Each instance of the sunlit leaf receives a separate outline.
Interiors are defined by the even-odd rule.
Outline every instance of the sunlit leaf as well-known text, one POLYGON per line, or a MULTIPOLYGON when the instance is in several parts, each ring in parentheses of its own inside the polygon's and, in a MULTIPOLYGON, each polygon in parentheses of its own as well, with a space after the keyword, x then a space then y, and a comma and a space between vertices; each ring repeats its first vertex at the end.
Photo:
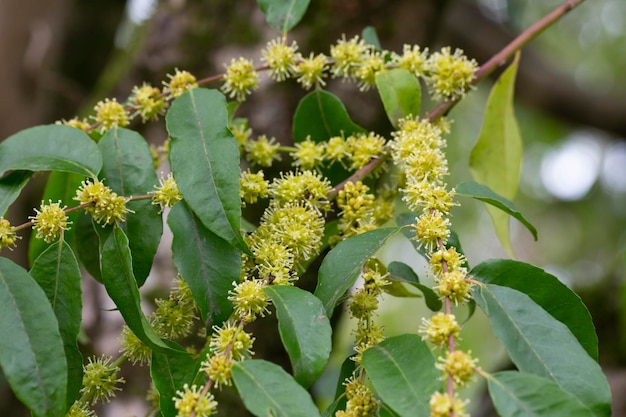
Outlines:
POLYGON ((418 80, 413 74, 406 70, 401 68, 396 68, 388 70, 382 71, 376 74, 376 85, 385 109, 387 116, 394 127, 398 127, 399 119, 409 116, 415 116, 419 115, 421 104, 421 88, 418 80))
MULTIPOLYGON (((523 149, 521 137, 515 116, 513 102, 515 81, 519 60, 519 52, 512 63, 502 74, 493 87, 488 99, 483 123, 479 137, 470 155, 470 169, 474 178, 478 182, 487 186, 495 192, 509 200, 513 199, 517 193, 523 149)), ((509 219, 507 215, 493 207, 487 206, 487 210, 491 216, 497 236, 502 244, 509 253, 513 254, 509 239, 509 219)))

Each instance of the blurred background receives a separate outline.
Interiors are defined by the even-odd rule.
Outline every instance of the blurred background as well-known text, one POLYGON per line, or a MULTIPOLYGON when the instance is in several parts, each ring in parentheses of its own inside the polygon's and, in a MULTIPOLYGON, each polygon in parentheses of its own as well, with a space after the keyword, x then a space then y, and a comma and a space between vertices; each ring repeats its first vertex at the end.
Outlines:
MULTIPOLYGON (((521 183, 516 205, 539 230, 538 242, 516 223, 511 224, 513 246, 517 259, 545 268, 575 290, 591 310, 600 340, 600 360, 614 392, 614 416, 626 416, 626 119, 626 3, 622 0, 587 1, 523 49, 516 88, 516 112, 525 146, 521 183)), ((0 140, 28 127, 88 115, 96 102, 108 96, 124 101, 133 87, 145 81, 159 86, 175 68, 188 70, 199 78, 221 73, 229 59, 244 55, 259 63, 260 49, 277 35, 266 23, 255 1, 127 0, 0 0, 0 140)), ((344 32, 348 39, 369 25, 375 27, 384 48, 400 52, 405 43, 436 49, 446 45, 459 48, 482 64, 516 35, 562 2, 558 0, 533 1, 529 0, 315 0, 290 37, 298 41, 302 53, 325 52, 344 32)), ((292 114, 304 92, 293 82, 275 84, 262 75, 261 88, 239 108, 238 115, 247 117, 255 133, 271 135, 289 143, 292 114)), ((476 140, 492 80, 485 81, 452 110, 453 132, 448 139, 452 185, 469 179, 468 154, 476 140)), ((85 352, 116 354, 120 321, 97 283, 87 276, 83 285, 85 301, 85 352)), ((488 258, 508 256, 497 241, 489 218, 480 204, 465 200, 452 221, 472 266, 488 258)), ((330 80, 328 88, 343 100, 354 121, 385 135, 391 130, 376 92, 360 93, 355 85, 330 80)), ((475 352, 488 371, 508 367, 503 351, 478 312, 464 331, 464 342, 475 352)), ((420 301, 387 298, 380 315, 390 335, 418 329, 420 315, 427 314, 420 301)), ((143 416, 147 411, 142 398, 147 378, 128 367, 126 397, 121 397, 97 413, 101 416, 143 416)), ((26 190, 8 214, 13 225, 23 223, 39 203, 45 176, 39 176, 26 190)), ((147 290, 159 294, 161 282, 168 282, 173 275, 166 237, 147 290)), ((406 241, 398 239, 381 256, 389 261, 401 258, 422 273, 423 267, 406 241)), ((0 416, 29 416, 0 376, 0 416)), ((161 144, 167 137, 162 121, 136 127, 151 144, 161 144)), ((264 336, 267 352, 257 352, 258 357, 272 357, 288 366, 278 340, 275 332, 264 336)), ((471 393, 474 416, 493 415, 478 383, 471 393)), ((334 391, 336 377, 331 369, 313 390, 321 402, 334 391)), ((14 252, 1 253, 27 267, 25 238, 14 252)), ((348 352, 349 336, 337 338, 340 363, 348 352)), ((236 398, 234 408, 220 415, 247 415, 237 410, 236 398)), ((344 330, 350 325, 343 320, 338 325, 344 330)))

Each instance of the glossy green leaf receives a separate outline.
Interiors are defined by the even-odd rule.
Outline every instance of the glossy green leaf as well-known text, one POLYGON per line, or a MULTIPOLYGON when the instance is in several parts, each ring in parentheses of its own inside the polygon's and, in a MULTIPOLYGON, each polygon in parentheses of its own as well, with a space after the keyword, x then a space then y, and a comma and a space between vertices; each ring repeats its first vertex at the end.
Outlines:
POLYGON ((594 415, 592 411, 575 396, 564 390, 555 382, 539 376, 522 372, 506 371, 491 375, 487 378, 489 392, 495 407, 501 417, 518 417, 525 416, 548 417, 586 417, 594 415))
POLYGON ((341 242, 327 254, 320 267, 317 286, 314 293, 322 302, 326 310, 328 317, 331 317, 336 304, 345 293, 354 283, 361 272, 365 262, 377 252, 385 243, 389 237, 398 232, 400 228, 393 227, 374 230, 352 237, 341 242))
POLYGON ((100 270, 100 248, 99 237, 95 229, 102 227, 94 223, 90 214, 86 213, 80 209, 80 213, 76 222, 73 226, 74 232, 74 246, 76 250, 77 257, 90 275, 99 282, 103 282, 100 270))
POLYGON ((364 41, 368 44, 374 46, 376 50, 382 50, 382 46, 375 28, 372 26, 366 26, 362 31, 361 36, 364 41))
POLYGON ((379 344, 372 347, 364 352, 362 364, 376 392, 382 400, 401 417, 409 417, 429 415, 429 401, 432 393, 440 388, 439 372, 435 366, 435 358, 427 344, 416 334, 406 334, 387 339, 379 344))
MULTIPOLYGON (((519 52, 512 64, 504 71, 491 90, 486 107, 483 123, 477 142, 471 152, 469 164, 473 176, 476 181, 487 186, 500 195, 510 200, 515 197, 518 187, 523 147, 518 125, 515 117, 513 104, 515 80, 519 61, 519 52)), ((508 216, 492 207, 486 206, 487 210, 491 217, 498 238, 507 251, 512 255, 512 250, 509 239, 509 221, 508 216)))
POLYGON ((472 181, 469 181, 458 184, 455 189, 457 195, 473 198, 492 206, 517 219, 532 233, 533 237, 537 240, 537 230, 523 215, 514 205, 511 201, 499 195, 486 186, 472 181))
POLYGON ((28 171, 14 171, 0 179, 0 217, 3 217, 12 203, 17 199, 21 191, 32 176, 32 172, 28 171))
POLYGON ((207 228, 244 252, 250 253, 240 233, 241 203, 239 192, 239 152, 237 143, 228 128, 227 102, 224 96, 216 90, 197 88, 188 91, 173 102, 166 116, 167 129, 171 137, 169 156, 171 168, 180 191, 193 211, 207 228))
POLYGON ((171 208, 168 217, 168 224, 173 233, 172 250, 174 263, 185 281, 189 286, 203 319, 207 322, 209 328, 213 325, 219 325, 228 318, 233 308, 232 303, 227 299, 229 291, 233 289, 233 283, 239 280, 241 268, 241 253, 227 242, 206 228, 186 204, 182 201, 171 208))
POLYGON ((185 383, 191 384, 196 372, 197 364, 189 354, 173 354, 161 353, 153 351, 150 366, 150 375, 155 387, 159 394, 159 407, 162 417, 177 417, 177 411, 174 405, 174 399, 177 390, 182 390, 185 383))
POLYGON ((33 278, 22 268, 6 258, 0 258, 0 335, 0 366, 15 395, 29 408, 35 417, 56 417, 65 415, 66 407, 67 364, 57 321, 46 295, 33 278))
MULTIPOLYGON (((113 191, 123 196, 142 195, 152 191, 158 182, 149 148, 144 138, 139 134, 133 131, 125 129, 110 129, 101 139, 98 143, 104 161, 100 176, 113 191)), ((128 209, 134 211, 126 216, 126 222, 122 225, 129 240, 133 263, 133 271, 138 284, 141 288, 149 273, 163 232, 163 219, 159 212, 160 208, 149 200, 127 202, 128 209)))
POLYGON ((276 310, 281 340, 290 358, 294 379, 304 387, 308 388, 319 378, 327 363, 332 346, 331 336, 332 330, 323 305, 319 299, 307 291, 291 286, 272 286, 264 288, 265 293, 271 298, 276 310))
POLYGON ((413 74, 406 70, 401 68, 396 68, 388 70, 381 71, 376 74, 376 85, 388 118, 394 127, 398 128, 398 123, 400 119, 408 116, 415 116, 419 115, 421 104, 421 89, 419 81, 413 74))
POLYGON ((267 23, 282 34, 285 34, 298 24, 304 15, 309 5, 310 0, 258 0, 258 4, 263 13, 265 14, 267 23))
POLYGON ((610 412, 611 397, 609 387, 601 368, 595 360, 589 356, 566 325, 557 320, 525 294, 511 288, 490 284, 484 284, 473 287, 472 294, 477 303, 487 316, 497 337, 501 340, 510 357, 520 371, 535 374, 554 381, 564 390, 569 392, 589 406, 595 416, 607 416, 610 412))
POLYGON ((58 171, 71 172, 86 176, 95 177, 102 167, 102 159, 95 143, 81 130, 67 126, 54 124, 34 127, 23 130, 11 136, 0 143, 0 178, 9 170, 48 171, 58 171))
POLYGON ((389 274, 388 279, 392 281, 404 282, 409 284, 420 290, 424 296, 427 307, 433 311, 439 311, 442 307, 442 302, 438 295, 429 287, 420 283, 417 275, 409 265, 401 262, 393 261, 387 267, 387 271, 389 274))
POLYGON ((233 364, 232 373, 234 383, 247 409, 257 417, 320 417, 319 412, 307 391, 279 366, 263 360, 247 360, 233 364))
POLYGON ((355 124, 350 118, 344 105, 339 98, 333 94, 323 90, 316 89, 302 98, 298 106, 294 115, 293 126, 293 137, 295 142, 305 141, 308 135, 315 142, 327 141, 331 137, 344 135, 346 137, 352 134, 357 133, 365 132, 365 129, 355 124))
POLYGON ((487 284, 493 284, 508 287, 524 293, 556 319, 565 324, 592 358, 598 361, 598 339, 590 313, 578 295, 572 291, 554 276, 535 266, 522 262, 504 259, 493 259, 484 262, 473 268, 470 273, 473 278, 487 284))
MULTIPOLYGON (((73 200, 80 185, 84 177, 80 175, 66 172, 52 172, 49 177, 41 200, 47 203, 51 200, 53 202, 61 201, 63 205, 70 207, 80 204, 73 200)), ((31 266, 37 257, 49 246, 43 239, 37 239, 35 233, 32 233, 28 247, 28 256, 31 266)), ((68 220, 71 224, 70 228, 64 232, 64 239, 67 243, 72 241, 77 222, 81 212, 81 209, 67 214, 68 220)))
POLYGON ((142 311, 140 304, 140 296, 137 284, 133 274, 131 256, 128 239, 121 228, 115 226, 102 246, 101 258, 102 266, 102 279, 107 292, 119 310, 127 325, 140 340, 152 349, 162 352, 173 350, 156 335, 142 311))
POLYGON ((46 295, 57 319, 60 333, 62 340, 68 367, 67 406, 71 405, 77 398, 82 384, 83 373, 82 364, 82 355, 78 349, 77 340, 80 329, 82 313, 82 304, 81 275, 77 260, 69 245, 61 239, 49 246, 35 261, 30 271, 30 275, 35 279, 46 295))

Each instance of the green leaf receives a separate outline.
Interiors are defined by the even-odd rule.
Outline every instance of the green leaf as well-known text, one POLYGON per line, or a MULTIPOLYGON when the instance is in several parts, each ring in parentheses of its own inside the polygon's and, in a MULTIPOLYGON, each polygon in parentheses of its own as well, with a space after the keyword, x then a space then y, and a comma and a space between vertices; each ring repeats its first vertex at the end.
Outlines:
POLYGON ((56 417, 64 415, 66 410, 67 365, 57 320, 45 294, 36 282, 25 270, 6 258, 0 258, 0 335, 0 366, 15 395, 29 408, 35 417, 56 417))
POLYGON ((424 296, 427 307, 432 311, 439 311, 442 307, 442 302, 438 295, 430 288, 420 283, 417 275, 410 266, 401 262, 393 261, 387 267, 388 272, 389 274, 388 279, 392 281, 408 283, 421 291, 424 296))
POLYGON ((557 383, 536 375, 512 371, 505 371, 488 376, 488 389, 494 405, 500 416, 505 417, 537 416, 546 417, 586 417, 593 415, 592 411, 575 396, 561 388, 557 383))
POLYGON ((314 293, 322 302, 329 318, 331 317, 337 302, 354 283, 361 272, 364 264, 371 257, 383 246, 389 237, 398 232, 401 228, 393 227, 369 231, 342 241, 326 255, 320 267, 317 286, 314 293))
POLYGON ((233 308, 232 303, 227 299, 228 293, 233 287, 233 283, 239 280, 241 268, 241 253, 227 242, 206 228, 186 204, 183 200, 171 208, 168 217, 168 224, 173 233, 172 250, 174 263, 185 281, 189 286, 203 319, 208 322, 209 329, 212 325, 219 325, 228 318, 233 308))
POLYGON ((294 142, 300 142, 306 140, 308 135, 315 142, 321 142, 326 141, 332 137, 341 135, 348 136, 357 133, 364 133, 365 129, 355 124, 350 118, 344 105, 339 98, 333 94, 323 90, 316 89, 302 98, 298 106, 294 115, 293 126, 293 134, 294 142))
MULTIPOLYGON (((523 147, 518 125, 515 117, 513 104, 515 80, 519 61, 519 52, 513 62, 502 74, 493 86, 487 102, 483 124, 477 142, 471 152, 469 164, 473 176, 476 181, 487 186, 500 195, 510 200, 515 197, 518 187, 523 147)), ((513 254, 509 239, 509 217, 492 207, 487 206, 487 210, 491 217, 498 238, 507 251, 513 254)))
POLYGON ((102 159, 95 143, 82 131, 72 127, 61 125, 44 125, 22 130, 0 143, 0 178, 9 170, 48 171, 58 171, 71 172, 85 176, 96 177, 102 165, 102 159))
POLYGON ((458 184, 455 188, 455 194, 476 199, 494 207, 515 218, 521 222, 532 234, 535 240, 537 240, 537 229, 519 212, 511 201, 499 195, 486 186, 472 181, 469 181, 458 184))
POLYGON ((384 402, 396 412, 400 417, 409 417, 429 415, 429 401, 432 394, 440 388, 439 372, 435 367, 435 359, 429 347, 421 339, 418 335, 406 334, 390 338, 364 351, 362 363, 376 392, 384 402))
POLYGON ((159 394, 159 406, 162 417, 177 417, 177 411, 174 405, 174 399, 177 390, 182 390, 185 383, 191 384, 196 372, 196 363, 188 353, 171 355, 166 353, 161 353, 153 351, 150 366, 150 374, 155 387, 159 394))
POLYGON ((94 223, 90 214, 86 213, 80 209, 80 213, 76 222, 73 226, 74 232, 74 246, 76 250, 77 257, 90 275, 99 282, 102 283, 102 278, 100 270, 100 248, 99 237, 95 229, 102 227, 94 223))
POLYGON ((233 381, 247 409, 257 417, 320 417, 319 412, 307 391, 279 366, 263 360, 247 360, 233 364, 232 371, 233 381))
POLYGON ((101 255, 102 271, 102 278, 107 292, 119 310, 127 325, 142 342, 152 349, 161 352, 173 351, 170 347, 157 336, 142 311, 140 304, 140 296, 137 284, 132 271, 132 262, 128 239, 121 228, 115 227, 103 243, 101 255))
POLYGON ((264 289, 265 293, 271 298, 276 309, 280 335, 284 346, 290 358, 294 379, 305 388, 309 387, 319 378, 327 363, 332 346, 331 336, 332 332, 331 326, 321 301, 309 292, 293 286, 271 286, 264 289))
POLYGON ((3 217, 11 204, 15 201, 26 184, 33 174, 29 171, 14 171, 0 179, 0 217, 3 217))
POLYGON ((68 378, 67 399, 66 403, 69 407, 77 398, 82 385, 83 372, 82 365, 82 355, 78 349, 77 340, 80 329, 82 313, 82 304, 81 275, 77 260, 69 245, 61 239, 49 246, 35 261, 30 274, 44 291, 56 316, 68 366, 68 378))
POLYGON ((525 294, 511 288, 490 284, 484 284, 473 288, 472 294, 476 302, 488 317, 496 335, 502 342, 510 357, 520 371, 535 374, 554 381, 564 389, 580 399, 592 410, 595 416, 607 416, 610 412, 611 395, 607 381, 598 363, 587 354, 567 326, 554 318, 525 294))
POLYGON ((244 252, 251 254, 240 233, 241 204, 239 193, 239 152, 237 143, 228 128, 228 119, 226 98, 216 90, 197 88, 188 91, 173 102, 166 116, 166 125, 171 138, 169 157, 171 167, 179 189, 185 200, 207 228, 244 252))
POLYGON ((579 296, 562 283, 554 276, 535 266, 517 261, 502 259, 494 259, 483 262, 472 269, 470 274, 474 278, 487 284, 493 284, 508 287, 524 293, 556 319, 566 325, 589 355, 597 361, 598 357, 598 341, 591 315, 579 296))
MULTIPOLYGON (((47 203, 50 199, 53 202, 61 201, 65 206, 76 206, 78 203, 72 199, 76 195, 76 191, 84 178, 84 176, 76 174, 64 172, 52 172, 49 177, 41 200, 47 203)), ((37 239, 35 232, 31 236, 28 249, 28 256, 31 266, 37 257, 49 246, 43 239, 37 239)), ((80 216, 81 210, 77 210, 67 214, 68 218, 68 222, 71 222, 71 226, 68 230, 64 231, 64 239, 67 243, 72 241, 77 222, 80 216)))
POLYGON ((304 15, 309 5, 310 0, 258 0, 258 4, 263 13, 265 14, 267 23, 282 34, 285 34, 298 24, 304 15))
MULTIPOLYGON (((149 148, 144 138, 136 132, 125 129, 111 129, 98 141, 98 146, 102 154, 104 161, 100 176, 113 191, 123 196, 140 195, 150 192, 158 182, 149 148)), ((130 201, 127 205, 128 209, 134 212, 126 215, 126 222, 122 225, 128 237, 133 261, 133 271, 138 284, 141 288, 149 273, 163 232, 163 220, 158 206, 152 204, 151 200, 130 201)))
POLYGON ((397 129, 399 119, 409 116, 415 116, 419 115, 421 104, 421 88, 418 80, 413 74, 406 70, 401 68, 395 68, 388 70, 382 71, 376 74, 376 84, 387 115, 393 126, 397 129))
POLYGON ((372 26, 366 26, 362 31, 361 38, 368 44, 374 46, 376 50, 383 50, 375 28, 372 26))

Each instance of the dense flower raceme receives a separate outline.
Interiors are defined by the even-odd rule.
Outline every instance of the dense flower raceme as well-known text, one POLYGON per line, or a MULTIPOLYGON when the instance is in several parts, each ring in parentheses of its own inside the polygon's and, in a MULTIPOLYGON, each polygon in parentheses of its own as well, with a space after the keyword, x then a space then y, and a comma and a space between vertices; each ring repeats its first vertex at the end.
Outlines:
MULTIPOLYGON (((465 258, 452 247, 446 247, 450 232, 450 209, 455 206, 454 193, 445 182, 448 172, 443 135, 450 129, 445 119, 434 123, 407 116, 389 142, 374 132, 332 137, 327 142, 314 142, 309 138, 290 147, 282 147, 275 138, 260 135, 252 140, 252 131, 244 120, 234 119, 230 128, 244 157, 252 168, 240 174, 240 196, 243 204, 255 204, 262 200, 268 200, 259 228, 245 237, 254 257, 243 255, 243 268, 240 280, 234 283, 228 297, 234 307, 233 317, 206 337, 211 348, 202 365, 202 370, 217 387, 231 384, 230 370, 233 362, 251 357, 254 337, 242 328, 245 324, 269 313, 270 299, 262 292, 266 285, 291 285, 298 278, 298 266, 319 253, 327 214, 336 212, 340 236, 330 243, 376 228, 393 216, 395 184, 386 190, 357 181, 345 183, 336 194, 336 206, 329 201, 330 183, 319 172, 336 163, 354 172, 391 150, 393 161, 399 169, 402 198, 410 210, 417 214, 414 226, 415 238, 428 255, 438 294, 449 302, 462 303, 469 299, 471 284, 465 268, 465 258), (296 170, 268 179, 258 168, 269 168, 282 154, 289 154, 296 170)), ((355 82, 362 91, 376 85, 376 75, 391 68, 402 68, 423 79, 435 100, 461 97, 471 86, 477 66, 459 51, 446 48, 433 52, 415 45, 405 45, 400 54, 378 49, 356 36, 348 39, 344 36, 329 48, 329 54, 299 52, 297 43, 284 37, 271 40, 261 54, 262 67, 255 67, 253 61, 242 57, 231 59, 223 75, 210 79, 222 81, 221 89, 230 98, 242 102, 259 86, 260 72, 266 70, 270 79, 280 82, 292 79, 306 89, 323 86, 329 77, 355 82)), ((134 117, 146 122, 162 116, 170 102, 198 84, 196 77, 188 72, 176 69, 160 89, 146 84, 135 87, 125 105, 112 98, 97 103, 91 121, 76 118, 60 122, 88 132, 127 126, 134 117)), ((383 340, 382 328, 373 321, 382 289, 388 282, 372 260, 363 274, 364 286, 350 297, 349 313, 359 321, 354 332, 358 362, 365 349, 383 340)), ((197 311, 187 287, 179 285, 169 298, 156 300, 156 311, 148 317, 159 337, 174 339, 189 335, 197 311), (186 302, 176 291, 189 294, 186 302)), ((127 197, 119 196, 98 179, 82 182, 75 198, 102 225, 124 222, 129 211, 126 207, 127 197)), ((41 206, 31 219, 38 237, 53 242, 69 225, 61 202, 41 206)), ((452 313, 439 313, 424 321, 420 330, 426 340, 445 349, 460 335, 460 327, 452 313)), ((211 415, 218 405, 207 389, 188 385, 176 393, 175 402, 179 415, 211 415)), ((376 415, 377 402, 358 373, 346 382, 347 409, 337 415, 376 415)), ((450 349, 437 366, 457 384, 468 382, 476 362, 461 351, 450 349)), ((125 326, 121 337, 122 353, 134 363, 149 363, 151 351, 125 326)), ((152 201, 163 208, 170 207, 183 197, 170 173, 152 193, 152 201)), ((445 415, 452 411, 463 416, 465 404, 454 395, 435 394, 431 400, 431 415, 445 415)), ((12 247, 18 238, 13 227, 4 219, 0 219, 0 247, 12 247)), ((85 405, 77 403, 73 409, 76 415, 90 415, 85 405)), ((159 152, 168 153, 166 144, 159 152)))

